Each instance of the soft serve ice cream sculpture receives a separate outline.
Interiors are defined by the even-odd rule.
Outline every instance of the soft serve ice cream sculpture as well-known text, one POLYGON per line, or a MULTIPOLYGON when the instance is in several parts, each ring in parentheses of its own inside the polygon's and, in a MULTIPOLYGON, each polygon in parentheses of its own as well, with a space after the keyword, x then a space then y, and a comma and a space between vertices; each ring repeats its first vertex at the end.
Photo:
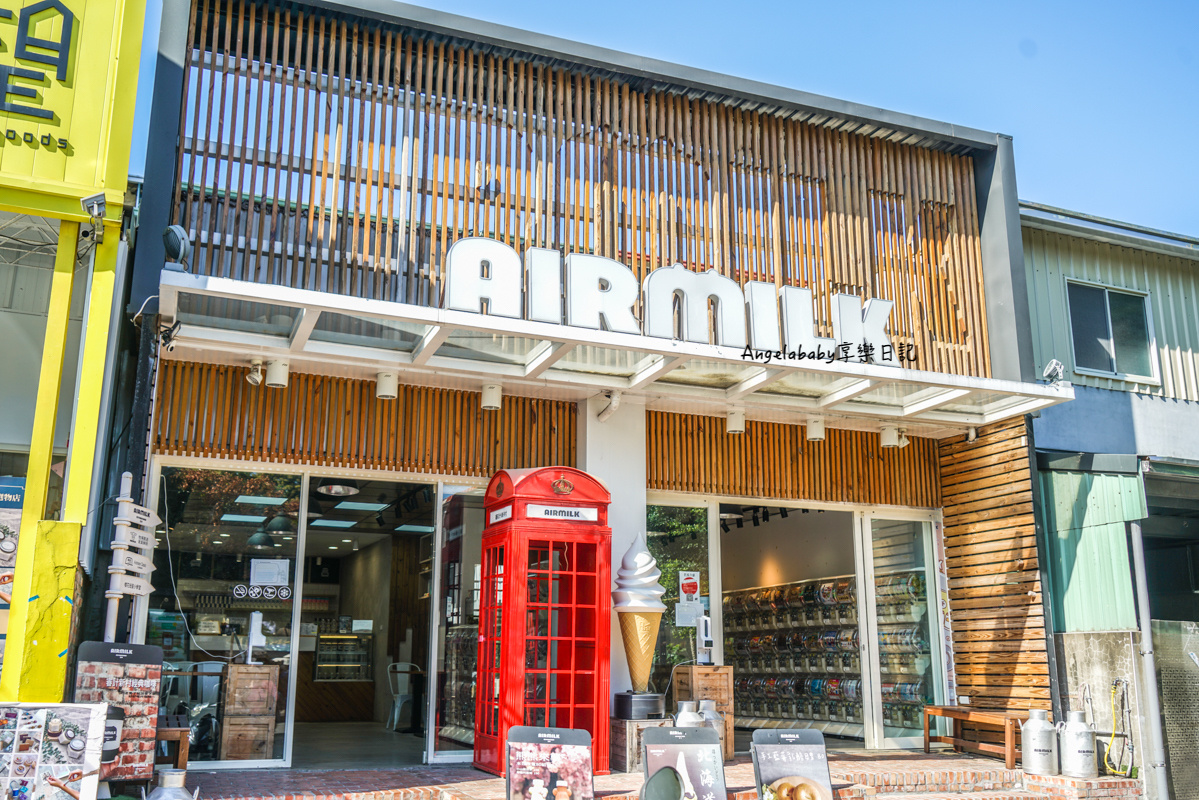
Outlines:
POLYGON ((660 601, 666 591, 659 582, 662 573, 656 566, 656 561, 648 551, 642 537, 638 537, 623 557, 616 579, 616 588, 612 593, 615 611, 618 616, 634 692, 647 692, 652 663, 661 617, 667 607, 660 601))

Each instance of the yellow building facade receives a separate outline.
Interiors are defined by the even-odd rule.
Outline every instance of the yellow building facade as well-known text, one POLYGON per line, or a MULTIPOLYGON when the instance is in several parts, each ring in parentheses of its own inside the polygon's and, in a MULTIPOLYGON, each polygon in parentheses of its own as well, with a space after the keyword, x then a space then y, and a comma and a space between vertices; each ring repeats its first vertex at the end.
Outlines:
MULTIPOLYGON (((44 329, 34 385, 13 387, 34 398, 26 435, 15 445, 24 483, 16 548, 9 568, 0 572, 0 583, 10 599, 0 685, 0 700, 54 701, 63 697, 77 582, 80 533, 90 508, 100 500, 91 496, 101 395, 119 256, 144 8, 139 0, 4 0, 0 2, 0 219, 0 241, 17 265, 32 243, 20 233, 34 229, 57 232, 57 241, 42 249, 53 254, 38 279, 22 279, 20 270, 12 270, 14 288, 42 284, 44 329), (66 453, 56 434, 66 428, 66 453), (73 373, 63 367, 71 359, 79 364, 73 373), (48 504, 52 486, 61 496, 48 504)), ((0 348, 0 365, 20 355, 0 348)))

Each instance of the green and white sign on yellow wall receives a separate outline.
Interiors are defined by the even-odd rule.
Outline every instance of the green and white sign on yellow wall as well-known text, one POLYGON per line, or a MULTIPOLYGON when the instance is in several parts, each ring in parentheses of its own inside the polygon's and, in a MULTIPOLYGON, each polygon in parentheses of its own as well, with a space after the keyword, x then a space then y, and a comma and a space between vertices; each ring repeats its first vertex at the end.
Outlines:
POLYGON ((119 214, 127 180, 128 161, 144 5, 143 0, 0 0, 0 190, 0 205, 9 210, 84 221, 88 218, 79 200, 104 192, 109 217, 119 214))

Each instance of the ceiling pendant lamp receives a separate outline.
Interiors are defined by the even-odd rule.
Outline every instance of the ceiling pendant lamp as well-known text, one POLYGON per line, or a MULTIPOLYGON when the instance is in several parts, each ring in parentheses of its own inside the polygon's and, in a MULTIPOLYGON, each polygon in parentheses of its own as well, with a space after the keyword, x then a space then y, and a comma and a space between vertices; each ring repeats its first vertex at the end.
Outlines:
POLYGON ((342 497, 355 495, 359 493, 359 487, 357 481, 352 479, 327 477, 329 478, 322 478, 316 488, 317 492, 330 496, 337 497, 342 497))
POLYGON ((270 535, 264 529, 260 528, 247 540, 247 546, 254 549, 265 549, 271 547, 274 543, 270 535))

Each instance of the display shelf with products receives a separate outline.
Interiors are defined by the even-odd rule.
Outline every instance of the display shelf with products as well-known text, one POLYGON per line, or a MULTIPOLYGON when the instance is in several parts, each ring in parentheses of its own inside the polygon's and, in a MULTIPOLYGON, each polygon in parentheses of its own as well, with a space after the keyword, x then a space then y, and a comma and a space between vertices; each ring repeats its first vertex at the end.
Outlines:
MULTIPOLYGON (((726 662, 732 664, 735 676, 734 711, 738 728, 818 728, 829 734, 852 737, 863 736, 861 638, 857 608, 856 577, 839 576, 723 593, 726 662)), ((906 727, 928 699, 930 659, 923 574, 917 570, 877 576, 876 592, 885 725, 906 727)))
POLYGON ((354 681, 373 681, 373 634, 348 634, 322 633, 317 637, 313 663, 313 682, 354 681))

